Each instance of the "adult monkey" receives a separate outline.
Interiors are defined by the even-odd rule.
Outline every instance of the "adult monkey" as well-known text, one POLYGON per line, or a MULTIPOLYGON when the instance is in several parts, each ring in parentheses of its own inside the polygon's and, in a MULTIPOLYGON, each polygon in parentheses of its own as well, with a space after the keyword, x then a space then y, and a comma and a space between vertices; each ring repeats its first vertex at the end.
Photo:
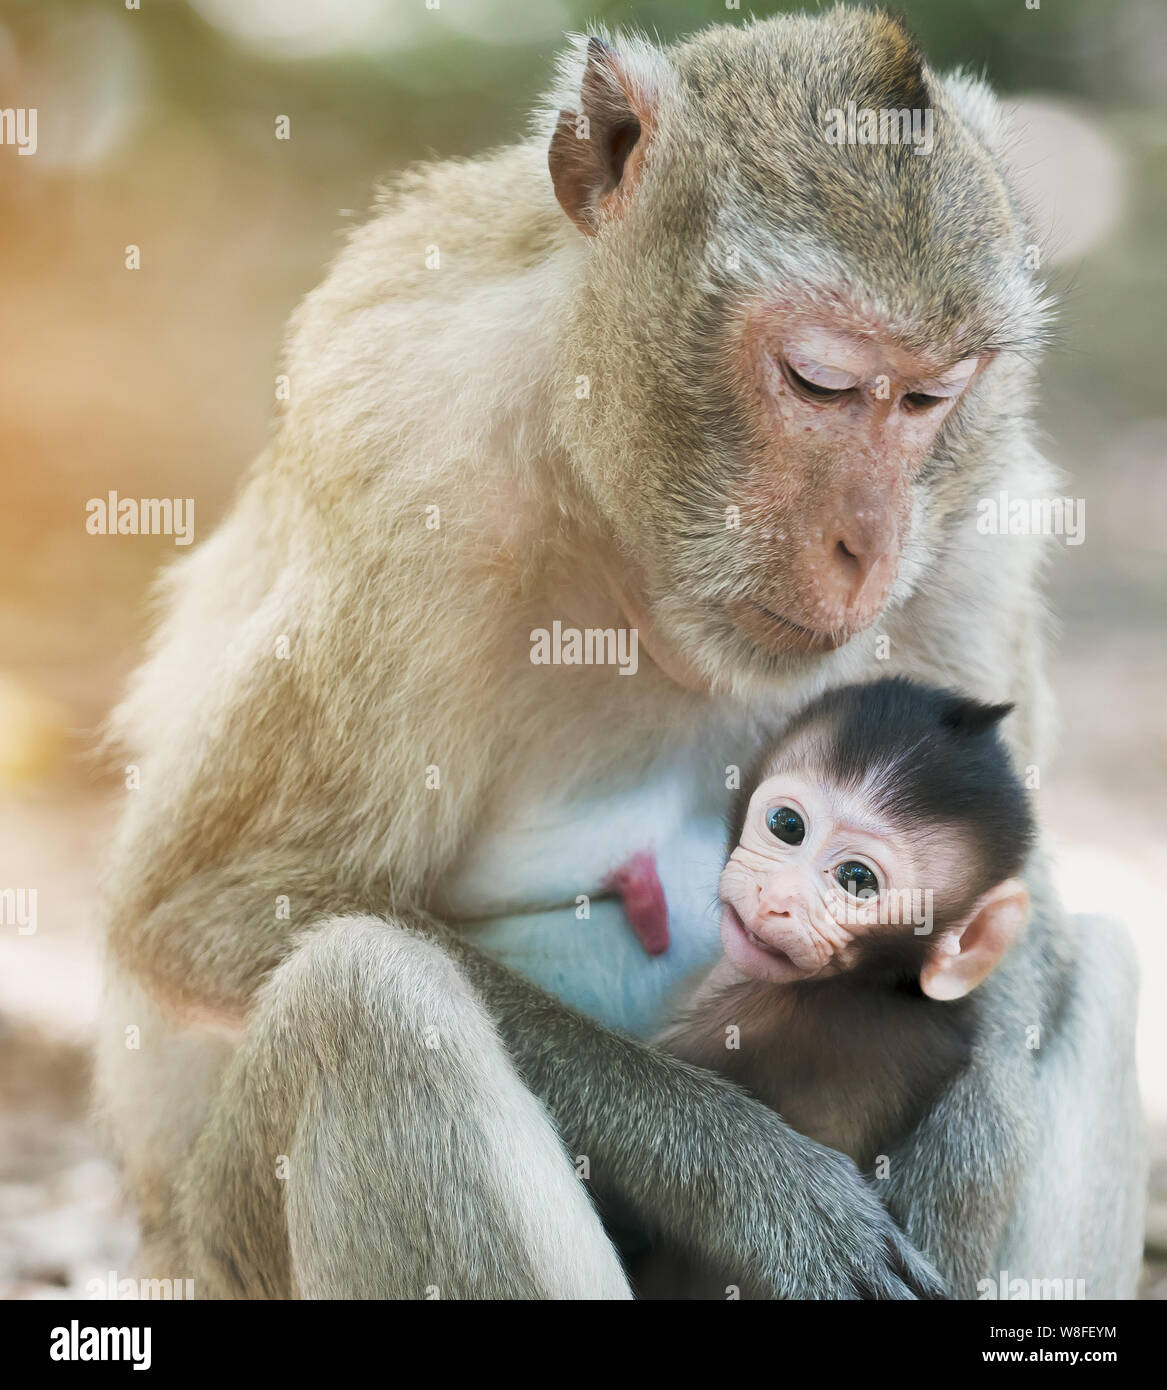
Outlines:
MULTIPOLYGON (((637 39, 579 45, 541 137, 474 162, 433 166, 405 177, 296 315, 289 351, 292 398, 271 447, 221 530, 170 576, 167 618, 115 724, 142 775, 114 852, 102 1090, 142 1211, 149 1260, 213 1295, 625 1296, 626 1280, 560 1139, 638 1220, 729 1269, 753 1296, 907 1296, 935 1291, 930 1271, 847 1160, 796 1135, 751 1098, 562 1004, 500 958, 608 1021, 647 1033, 681 975, 716 954, 716 924, 703 914, 719 865, 727 778, 808 694, 834 683, 898 671, 1018 705, 1011 737, 1029 763, 1047 726, 1034 546, 977 537, 969 519, 977 495, 1049 485, 1026 426, 1027 384, 1043 311, 1024 264, 1022 227, 994 160, 994 108, 978 84, 931 74, 899 24, 881 14, 838 11, 711 31, 662 53, 637 39), (646 958, 611 900, 577 921, 576 899, 652 848, 672 914, 672 950, 646 958), (630 680, 611 667, 533 665, 530 634, 556 620, 578 628, 635 625, 649 657, 630 680), (935 149, 825 143, 824 113, 848 105, 934 111, 935 149)), ((1039 910, 1025 940, 989 984, 990 1042, 891 1162, 886 1205, 958 1294, 987 1273, 1089 1277, 1091 1293, 1129 1292, 1138 1241, 1138 1122, 1131 1063, 1132 972, 1120 938, 1067 925, 1033 874, 1039 910)))

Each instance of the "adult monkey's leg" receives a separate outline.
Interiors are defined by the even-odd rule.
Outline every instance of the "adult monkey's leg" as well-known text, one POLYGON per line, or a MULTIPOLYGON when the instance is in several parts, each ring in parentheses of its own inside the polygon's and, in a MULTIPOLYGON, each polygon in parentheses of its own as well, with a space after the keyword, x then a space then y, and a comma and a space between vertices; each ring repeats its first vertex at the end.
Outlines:
POLYGON ((745 1292, 764 1297, 909 1297, 938 1290, 931 1267, 912 1250, 848 1159, 793 1132, 777 1115, 721 1078, 606 1029, 486 957, 440 924, 419 915, 400 927, 375 917, 338 918, 314 932, 272 973, 251 1010, 247 1036, 230 1066, 183 1183, 183 1220, 201 1291, 214 1295, 426 1296, 533 1297, 625 1296, 620 1265, 540 1101, 572 1150, 588 1158, 596 1190, 617 1193, 645 1225, 722 1267, 745 1292))
POLYGON ((1134 1298, 1141 1273, 1149 1160, 1147 1137, 1138 1090, 1135 1048, 1138 972, 1130 939, 1121 925, 1102 916, 1075 916, 1066 921, 1068 959, 1058 1020, 1036 1050, 1038 1089, 1035 1123, 1039 1146, 1020 1192, 1014 1217, 990 1274, 997 1280, 1000 1271, 1048 1289, 1048 1281, 1060 1281, 1066 1297, 1134 1298))
POLYGON ((1030 867, 1035 915, 1015 950, 981 988, 981 1028, 973 1056, 908 1138, 891 1153, 888 1178, 881 1188, 892 1211, 916 1246, 934 1259, 955 1297, 1010 1296, 1000 1277, 1024 1280, 1031 1297, 1056 1296, 1041 1289, 1064 1289, 1066 1297, 1131 1297, 1140 1265, 1147 1163, 1133 1052, 1138 975, 1123 930, 1102 918, 1064 918, 1040 863, 1030 867))
POLYGON ((936 1297, 942 1288, 931 1266, 911 1247, 848 1158, 795 1132, 773 1111, 721 1077, 620 1034, 571 1009, 458 938, 446 936, 446 946, 479 994, 490 1001, 491 1014, 524 1081, 544 1102, 573 1152, 587 1155, 596 1192, 613 1197, 649 1231, 719 1271, 746 1296, 768 1298, 885 1298, 936 1297))
POLYGON ((200 1294, 211 1296, 442 1298, 626 1298, 630 1293, 618 1259, 547 1113, 518 1077, 480 1003, 442 948, 374 918, 335 919, 308 938, 278 967, 262 991, 186 1174, 182 1206, 200 1294))

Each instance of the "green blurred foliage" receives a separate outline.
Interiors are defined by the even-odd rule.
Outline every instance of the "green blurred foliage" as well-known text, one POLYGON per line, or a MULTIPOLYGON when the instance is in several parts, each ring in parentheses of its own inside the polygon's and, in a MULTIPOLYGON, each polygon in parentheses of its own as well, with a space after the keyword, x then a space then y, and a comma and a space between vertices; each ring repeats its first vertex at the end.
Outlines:
MULTIPOLYGON (((326 113, 391 154, 462 153, 511 137, 543 85, 563 29, 586 30, 590 22, 641 28, 668 40, 717 22, 741 25, 748 18, 815 6, 761 3, 731 11, 716 0, 595 0, 589 4, 576 0, 473 0, 474 29, 465 25, 466 0, 441 0, 441 9, 427 11, 424 0, 361 0, 358 11, 380 16, 363 37, 359 26, 337 33, 337 48, 307 57, 287 57, 276 43, 241 42, 237 32, 213 19, 267 8, 277 0, 236 0, 200 5, 181 0, 140 0, 142 10, 127 17, 144 52, 154 94, 231 132, 240 111, 269 111, 294 90, 299 115, 326 113)), ((1103 105, 1128 104, 1138 85, 1131 82, 1130 57, 1165 37, 1159 0, 1125 0, 1117 5, 1091 0, 1048 0, 1035 11, 1022 0, 907 0, 897 6, 939 68, 963 65, 989 72, 1000 91, 1040 90, 1078 96, 1103 105)), ((20 47, 65 17, 75 21, 86 9, 117 13, 120 0, 1 0, 0 17, 20 47)), ((356 0, 329 0, 337 15, 356 0)), ((1148 80, 1145 98, 1150 101, 1155 83, 1148 80)), ((294 9, 305 0, 283 0, 294 9)))

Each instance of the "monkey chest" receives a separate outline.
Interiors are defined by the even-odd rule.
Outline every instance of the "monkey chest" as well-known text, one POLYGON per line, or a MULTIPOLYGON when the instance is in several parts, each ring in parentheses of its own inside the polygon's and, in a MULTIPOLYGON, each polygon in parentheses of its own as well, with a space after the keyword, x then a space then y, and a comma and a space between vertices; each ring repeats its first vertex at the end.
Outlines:
POLYGON ((677 993, 719 953, 719 916, 715 897, 725 849, 724 810, 728 794, 721 780, 680 763, 656 771, 634 788, 593 789, 587 796, 544 796, 495 812, 456 874, 444 884, 433 907, 453 925, 460 927, 482 948, 560 998, 605 1023, 643 1037, 661 1026, 677 993))

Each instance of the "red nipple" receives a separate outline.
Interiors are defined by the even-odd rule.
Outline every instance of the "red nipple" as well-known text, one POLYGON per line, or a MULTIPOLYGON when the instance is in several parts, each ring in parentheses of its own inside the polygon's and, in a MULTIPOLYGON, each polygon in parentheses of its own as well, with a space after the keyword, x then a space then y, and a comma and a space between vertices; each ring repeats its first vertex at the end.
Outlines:
POLYGON ((647 953, 654 956, 662 954, 669 948, 668 910, 663 888, 657 871, 654 853, 646 850, 635 854, 608 877, 603 886, 619 896, 632 929, 647 953))

